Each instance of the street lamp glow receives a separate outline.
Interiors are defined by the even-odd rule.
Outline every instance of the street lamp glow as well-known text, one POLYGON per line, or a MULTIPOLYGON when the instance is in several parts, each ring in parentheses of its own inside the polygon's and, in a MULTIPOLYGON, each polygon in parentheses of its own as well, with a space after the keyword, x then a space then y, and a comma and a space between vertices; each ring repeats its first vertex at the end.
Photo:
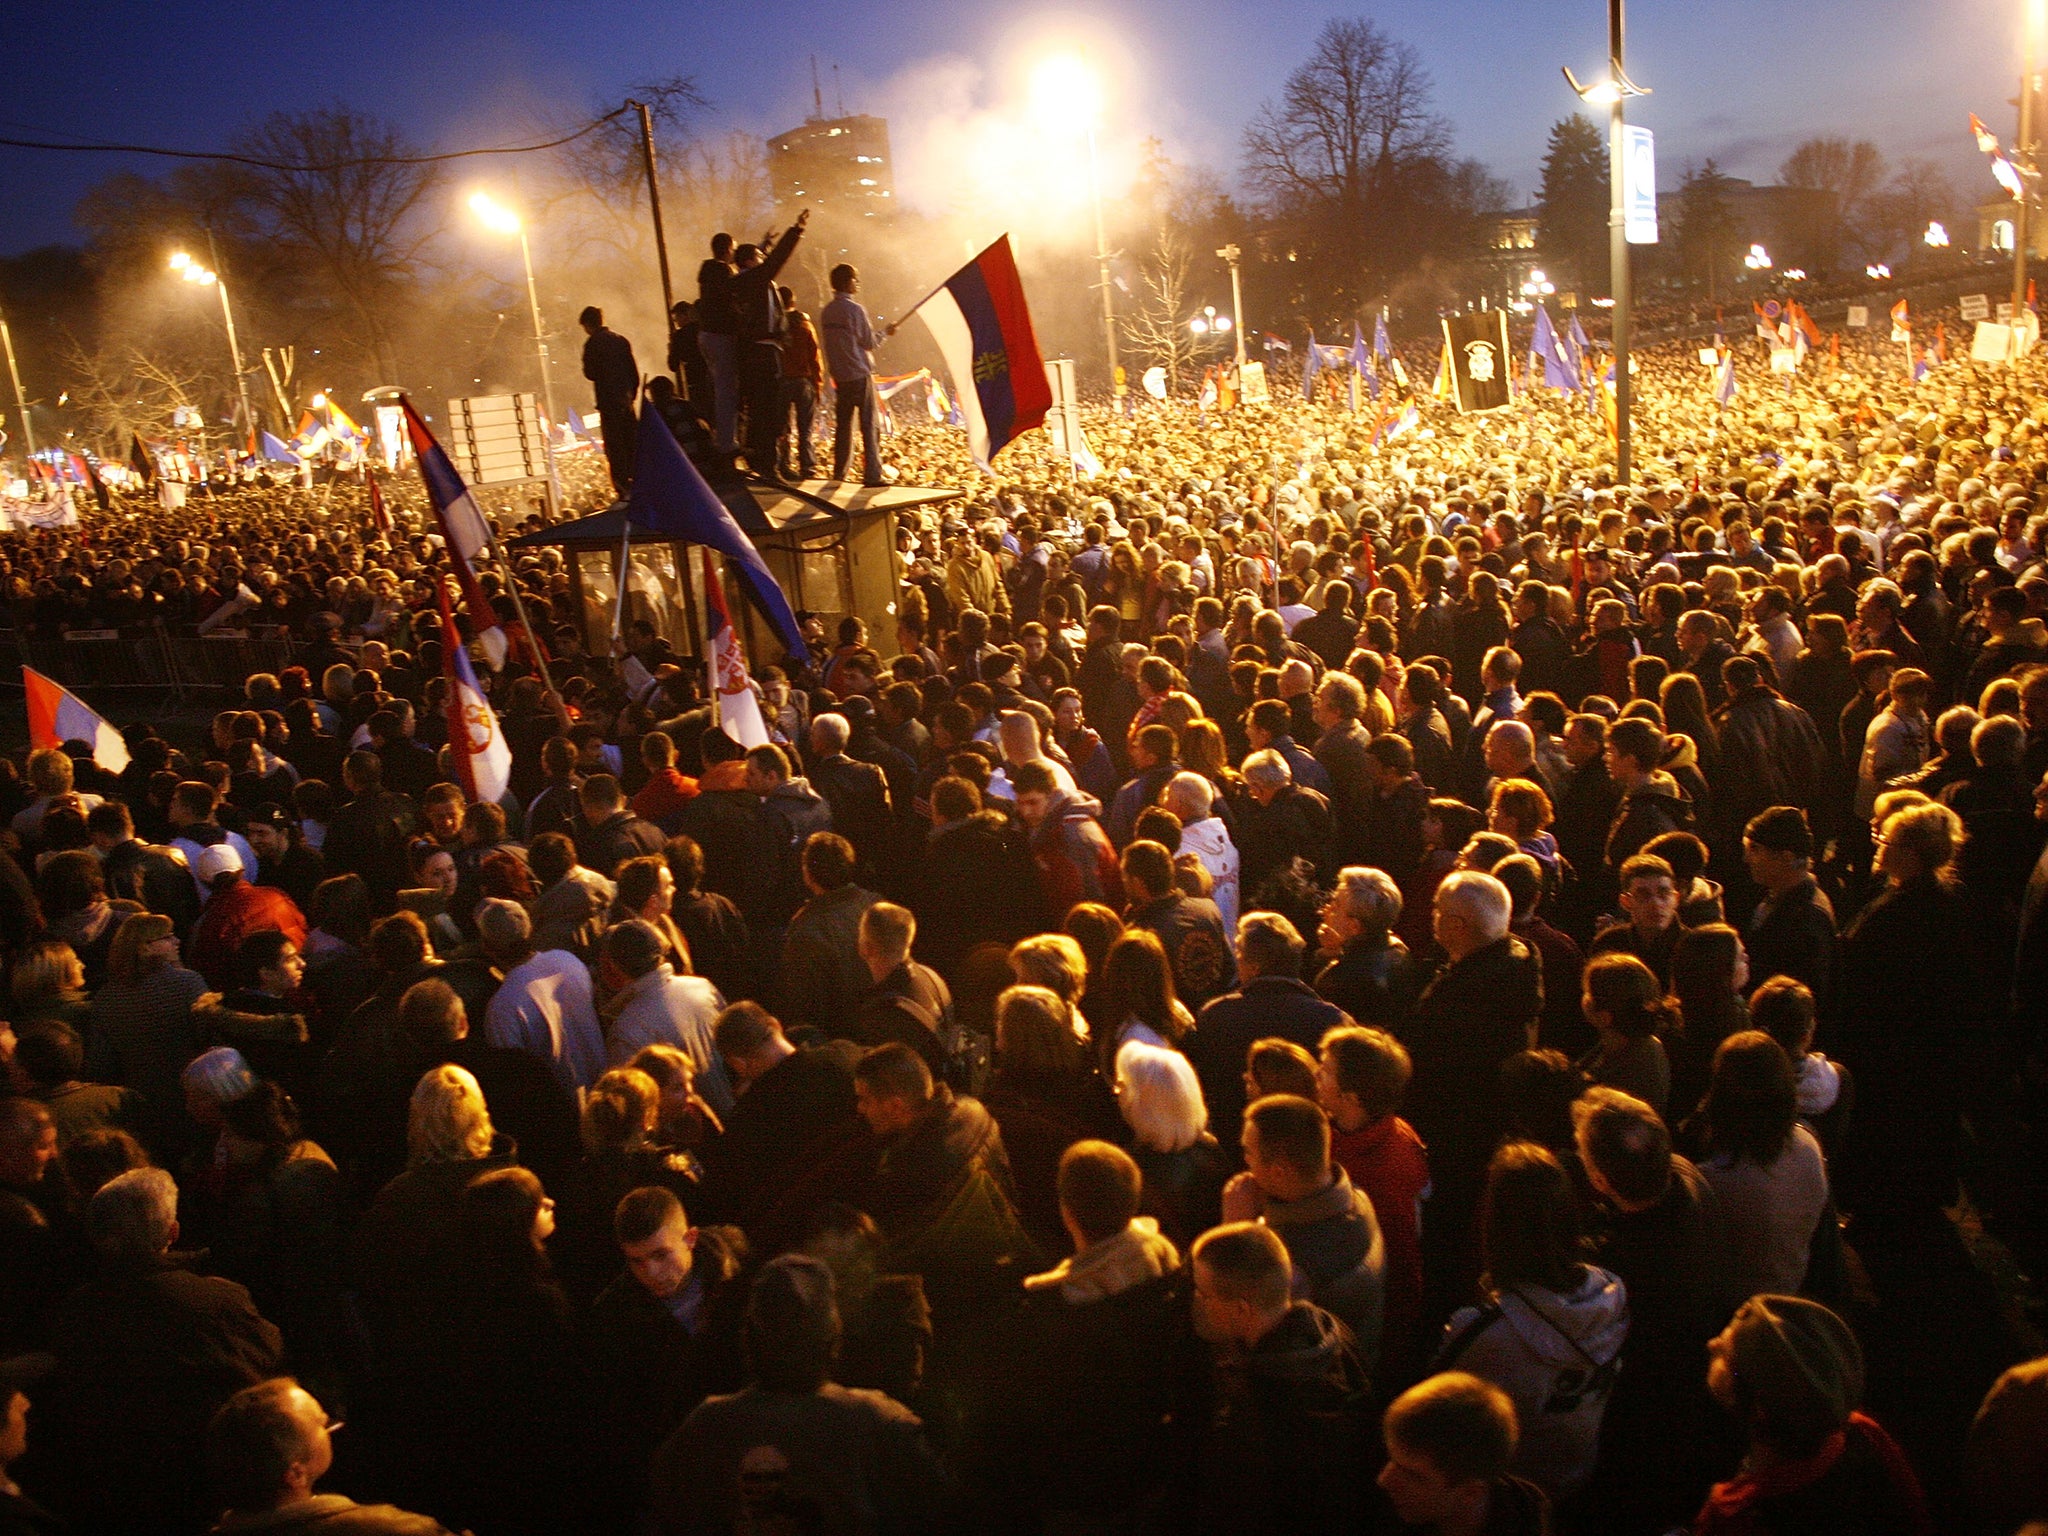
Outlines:
POLYGON ((1603 80, 1587 85, 1581 97, 1590 105, 1605 107, 1610 107, 1622 98, 1623 94, 1621 87, 1613 80, 1603 80))
POLYGON ((1211 327, 1208 321, 1203 315, 1197 315, 1190 320, 1189 325, 1190 330, 1195 336, 1207 335, 1211 327))
POLYGON ((1746 267, 1752 270, 1769 270, 1772 266, 1772 260, 1766 248, 1760 244, 1753 244, 1744 259, 1746 267))
POLYGON ((1233 323, 1229 315, 1213 315, 1211 322, 1212 329, 1219 334, 1224 334, 1231 331, 1233 323))
POLYGON ((1873 280, 1879 280, 1888 279, 1891 275, 1891 271, 1888 265, 1882 264, 1874 264, 1866 266, 1866 275, 1873 280))
POLYGON ((486 192, 479 190, 470 197, 469 204, 472 211, 485 226, 494 232, 507 235, 521 233, 522 222, 517 212, 498 203, 486 192))
POLYGON ((1943 224, 1938 221, 1930 221, 1923 236, 1924 243, 1931 248, 1947 248, 1950 243, 1948 234, 1943 224))
POLYGON ((1099 77, 1091 66, 1077 55, 1061 54, 1048 57, 1036 66, 1031 77, 1030 92, 1033 114, 1045 125, 1087 130, 1093 126, 1102 110, 1102 91, 1099 77))
POLYGON ((327 404, 326 396, 322 393, 316 393, 311 400, 311 408, 317 411, 326 409, 327 404))
POLYGON ((182 271, 192 265, 192 259, 186 252, 178 251, 171 256, 169 262, 170 269, 174 271, 182 271))

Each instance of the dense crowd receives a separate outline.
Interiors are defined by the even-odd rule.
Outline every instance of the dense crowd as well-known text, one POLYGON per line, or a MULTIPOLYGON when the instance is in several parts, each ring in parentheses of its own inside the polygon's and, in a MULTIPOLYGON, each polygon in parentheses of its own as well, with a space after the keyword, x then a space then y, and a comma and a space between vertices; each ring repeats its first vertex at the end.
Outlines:
POLYGON ((15 634, 272 626, 292 655, 192 732, 123 721, 129 764, 109 773, 75 742, 0 767, 0 934, 7 974, 0 1182, 0 1532, 598 1532, 2010 1532, 2048 1515, 2048 1362, 2020 1366, 1943 1417, 1885 1350, 1935 1316, 1960 1232, 2007 1255, 2003 1368, 2033 1349, 2024 1276, 2044 1258, 2043 982, 2048 980, 2048 411, 2041 366, 1946 365, 1915 385, 1895 349, 1854 338, 1789 379, 1750 371, 1726 406, 1690 347, 1641 356, 1634 485, 1615 487, 1601 412, 1554 393, 1372 442, 1385 415, 1334 399, 1199 415, 1179 404, 1087 413, 1103 476, 1085 483, 1034 437, 979 479, 953 430, 902 426, 883 446, 899 479, 964 494, 899 522, 897 632, 804 613, 808 653, 752 658, 772 743, 746 750, 713 723, 697 666, 643 619, 614 648, 550 549, 483 573, 512 654, 483 675, 513 752, 509 792, 473 801, 450 749, 437 601, 446 555, 401 495, 387 536, 351 484, 196 495, 174 517, 126 496, 70 534, 0 534, 15 634))

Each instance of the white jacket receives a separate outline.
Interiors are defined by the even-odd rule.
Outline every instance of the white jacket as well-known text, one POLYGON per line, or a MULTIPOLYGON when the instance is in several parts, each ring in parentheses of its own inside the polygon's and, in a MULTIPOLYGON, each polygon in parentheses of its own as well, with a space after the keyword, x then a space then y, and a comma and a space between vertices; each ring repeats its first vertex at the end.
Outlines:
POLYGON ((1212 897, 1218 907, 1226 934, 1234 939, 1240 903, 1240 856, 1223 821, 1219 817, 1211 816, 1183 827, 1179 851, 1194 855, 1211 876, 1214 886, 1212 897))
POLYGON ((1588 1265, 1579 1285, 1567 1295, 1528 1285, 1501 1292, 1488 1307, 1463 1309, 1452 1317, 1436 1370, 1465 1370, 1500 1387, 1513 1400, 1522 1430, 1513 1470, 1559 1497, 1582 1487, 1594 1469, 1602 1417, 1619 1367, 1619 1355, 1630 1325, 1624 1282, 1608 1271, 1588 1265))

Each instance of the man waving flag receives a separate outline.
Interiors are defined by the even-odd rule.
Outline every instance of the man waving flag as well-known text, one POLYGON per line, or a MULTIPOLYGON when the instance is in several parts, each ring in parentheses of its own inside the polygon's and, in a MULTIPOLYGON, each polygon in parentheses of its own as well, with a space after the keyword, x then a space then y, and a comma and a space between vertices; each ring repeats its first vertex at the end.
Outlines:
POLYGON ((973 461, 992 475, 992 457, 1021 434, 1042 424, 1053 400, 1008 236, 1004 235, 911 310, 923 319, 943 357, 965 419, 973 461))

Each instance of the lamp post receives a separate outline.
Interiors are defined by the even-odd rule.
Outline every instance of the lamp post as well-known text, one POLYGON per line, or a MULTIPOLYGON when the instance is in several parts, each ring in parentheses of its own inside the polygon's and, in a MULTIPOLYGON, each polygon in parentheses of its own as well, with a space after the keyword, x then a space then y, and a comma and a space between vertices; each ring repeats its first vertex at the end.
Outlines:
POLYGON ((1120 401, 1126 390, 1121 374, 1109 250, 1101 196, 1095 123, 1100 109, 1100 86, 1092 69, 1078 57, 1062 54, 1043 61, 1034 73, 1032 88, 1037 114, 1057 128, 1080 122, 1086 135, 1089 187, 1095 230, 1098 285, 1101 291, 1106 348, 1113 394, 1120 401))
POLYGON ((1232 290, 1233 329, 1235 336, 1235 363, 1241 388, 1246 355, 1243 329, 1240 266, 1241 248, 1232 242, 1216 252, 1217 256, 1226 261, 1230 271, 1232 290))
POLYGON ((2023 19, 2023 65, 2019 99, 2018 138, 2014 147, 2016 166, 2021 178, 2022 195, 2017 199, 2014 220, 2014 264, 2011 303, 2013 357, 2019 356, 2023 308, 2026 296, 2028 252, 2033 191, 2032 176, 2035 169, 2035 98, 2039 88, 2037 59, 2042 22, 2043 0, 2025 0, 2023 19))
POLYGON ((556 416, 552 391, 550 355, 538 299, 529 241, 523 220, 517 212, 495 201, 486 192, 479 190, 468 199, 471 210, 486 227, 498 234, 517 234, 529 298, 532 324, 540 371, 543 403, 548 427, 544 447, 548 474, 547 489, 550 517, 554 515, 560 502, 551 432, 556 416))
POLYGON ((1629 485, 1631 472, 1631 382, 1628 345, 1631 304, 1630 259, 1626 228, 1626 179, 1624 129, 1624 103, 1627 97, 1649 94, 1629 81, 1624 68, 1625 0, 1607 0, 1609 72, 1606 79, 1581 84, 1568 68, 1564 71, 1568 84, 1587 104, 1607 107, 1609 115, 1610 196, 1610 260, 1616 412, 1616 481, 1619 486, 1629 485))
POLYGON ((36 450, 33 427, 15 356, 11 335, 4 314, 0 314, 0 345, 4 345, 5 354, 24 434, 27 455, 33 460, 36 450))
POLYGON ((250 406, 227 285, 217 272, 197 263, 185 252, 179 251, 170 258, 170 268, 178 272, 185 281, 204 287, 213 286, 218 290, 243 422, 253 432, 254 421, 250 406))

